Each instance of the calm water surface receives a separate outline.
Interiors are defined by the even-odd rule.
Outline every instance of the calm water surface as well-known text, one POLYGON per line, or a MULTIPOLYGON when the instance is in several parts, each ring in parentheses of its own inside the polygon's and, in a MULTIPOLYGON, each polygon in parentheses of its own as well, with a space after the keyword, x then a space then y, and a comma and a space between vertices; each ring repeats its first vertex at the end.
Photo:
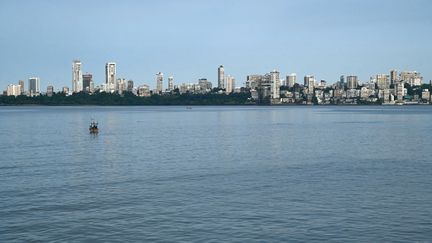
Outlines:
POLYGON ((0 107, 0 242, 55 241, 78 241, 205 242, 274 242, 317 241, 358 242, 407 241, 432 242, 432 106, 410 107, 194 107, 190 110, 183 107, 0 107), (101 132, 94 137, 87 132, 91 117, 99 120, 101 132))

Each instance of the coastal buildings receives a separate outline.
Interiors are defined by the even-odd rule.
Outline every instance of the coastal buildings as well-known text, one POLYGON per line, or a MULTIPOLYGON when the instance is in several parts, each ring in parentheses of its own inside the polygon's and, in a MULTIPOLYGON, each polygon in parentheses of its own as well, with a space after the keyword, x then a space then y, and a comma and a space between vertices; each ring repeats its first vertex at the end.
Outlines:
POLYGON ((20 95, 23 95, 25 92, 24 81, 23 80, 19 80, 18 84, 20 85, 20 95))
POLYGON ((291 73, 291 74, 286 76, 286 86, 288 86, 290 88, 294 86, 297 81, 297 77, 296 73, 291 73))
POLYGON ((225 77, 224 66, 222 65, 220 65, 218 69, 218 74, 217 78, 218 82, 218 88, 220 89, 224 89, 225 87, 225 77))
POLYGON ((397 70, 391 70, 390 73, 390 82, 391 84, 395 84, 398 80, 398 75, 397 70))
POLYGON ((159 94, 161 94, 163 90, 163 74, 162 72, 158 72, 156 75, 156 92, 159 94))
POLYGON ((168 78, 168 92, 170 92, 174 90, 174 78, 175 77, 171 76, 169 77, 168 78))
MULTIPOLYGON (((400 71, 392 70, 371 76, 368 82, 360 82, 357 75, 341 76, 336 82, 332 83, 322 79, 318 82, 314 75, 304 75, 303 85, 297 82, 297 73, 287 74, 285 80, 280 79, 281 74, 277 69, 264 74, 247 74, 244 87, 236 87, 236 79, 231 75, 225 76, 223 64, 218 67, 217 88, 213 89, 212 83, 206 78, 201 78, 196 82, 185 82, 175 85, 173 76, 168 77, 168 85, 166 90, 163 89, 163 72, 156 73, 156 89, 151 89, 149 85, 140 83, 135 86, 134 81, 123 78, 116 78, 116 63, 108 62, 105 66, 105 83, 95 86, 92 73, 81 74, 82 63, 76 59, 72 63, 72 78, 73 91, 65 87, 58 91, 68 96, 83 91, 90 95, 105 92, 113 93, 125 96, 125 92, 142 97, 150 97, 156 94, 167 96, 172 95, 191 94, 234 95, 238 93, 250 95, 250 102, 255 102, 259 104, 431 104, 431 94, 432 87, 431 83, 423 84, 423 78, 418 71, 400 71)), ((24 81, 19 80, 18 84, 9 84, 3 92, 3 96, 18 96, 23 94, 29 96, 45 95, 49 97, 54 95, 56 91, 52 85, 48 86, 45 92, 41 92, 40 77, 33 77, 28 80, 27 92, 24 88, 24 81)))
POLYGON ((420 73, 419 73, 416 71, 404 71, 400 73, 400 80, 404 82, 409 84, 411 86, 420 86, 423 82, 423 78, 420 73))
POLYGON ((356 89, 358 86, 358 77, 354 75, 349 75, 351 76, 347 76, 347 89, 356 89))
POLYGON ((378 89, 382 90, 391 88, 390 87, 390 83, 389 76, 385 74, 377 74, 375 79, 378 89))
POLYGON ((127 91, 129 92, 133 92, 134 88, 134 81, 132 80, 128 80, 127 83, 127 91))
POLYGON ((21 95, 21 85, 17 84, 19 85, 13 84, 11 84, 7 86, 6 95, 9 96, 16 96, 21 95))
POLYGON ((226 89, 226 93, 228 93, 228 94, 233 92, 235 87, 235 78, 230 75, 229 74, 226 78, 227 82, 226 89))
POLYGON ((149 86, 144 84, 145 85, 142 85, 138 87, 138 91, 137 92, 140 97, 147 97, 151 96, 150 90, 149 86))
POLYGON ((121 94, 126 91, 127 87, 127 82, 125 78, 118 78, 116 84, 117 84, 116 91, 118 91, 119 94, 121 94))
POLYGON ((81 61, 79 60, 73 60, 72 65, 72 92, 74 92, 74 93, 82 91, 83 83, 81 65, 81 61))
POLYGON ((54 92, 54 87, 52 85, 48 85, 50 86, 47 86, 47 90, 46 95, 49 97, 53 96, 54 92))
POLYGON ((93 92, 94 88, 93 77, 93 75, 89 73, 87 73, 82 75, 83 85, 83 91, 86 92, 93 92))
POLYGON ((30 96, 39 95, 40 93, 40 78, 38 77, 32 77, 30 78, 29 79, 29 89, 28 91, 30 96))
POLYGON ((115 91, 117 86, 116 81, 116 63, 114 62, 107 62, 105 66, 105 75, 106 83, 105 81, 107 91, 109 92, 113 92, 115 91))
POLYGON ((279 71, 275 70, 271 71, 273 72, 270 72, 271 94, 271 99, 279 99, 280 97, 280 75, 279 71))
POLYGON ((205 78, 202 78, 198 80, 198 84, 201 90, 205 91, 206 92, 210 92, 212 88, 212 83, 205 78))

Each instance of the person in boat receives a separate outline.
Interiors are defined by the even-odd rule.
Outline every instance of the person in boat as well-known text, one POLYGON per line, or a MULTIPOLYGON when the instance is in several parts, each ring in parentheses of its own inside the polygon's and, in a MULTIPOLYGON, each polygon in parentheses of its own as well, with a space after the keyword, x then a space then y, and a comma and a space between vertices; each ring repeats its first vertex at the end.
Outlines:
POLYGON ((98 132, 98 123, 94 121, 92 121, 90 125, 89 130, 91 133, 95 133, 98 132))

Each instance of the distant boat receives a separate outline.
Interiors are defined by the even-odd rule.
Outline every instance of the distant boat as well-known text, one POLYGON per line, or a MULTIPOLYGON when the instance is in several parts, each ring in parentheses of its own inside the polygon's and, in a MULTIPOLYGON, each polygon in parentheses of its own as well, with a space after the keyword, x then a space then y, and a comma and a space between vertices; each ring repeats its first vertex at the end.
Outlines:
POLYGON ((94 120, 92 120, 90 124, 89 131, 91 134, 95 134, 98 133, 99 129, 98 131, 98 123, 94 120))

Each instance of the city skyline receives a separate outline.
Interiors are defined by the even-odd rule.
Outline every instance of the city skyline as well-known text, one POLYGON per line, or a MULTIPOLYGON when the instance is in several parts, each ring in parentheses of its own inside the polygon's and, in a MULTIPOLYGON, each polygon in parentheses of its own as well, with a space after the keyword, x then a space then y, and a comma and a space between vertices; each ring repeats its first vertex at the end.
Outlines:
POLYGON ((315 0, 303 1, 237 2, 215 1, 149 1, 145 2, 131 1, 121 2, 109 1, 102 6, 98 1, 88 3, 83 1, 71 3, 42 0, 37 2, 27 1, 1 1, 0 6, 0 22, 3 32, 0 42, 2 48, 0 80, 1 87, 35 76, 40 78, 43 86, 51 84, 57 89, 65 85, 71 87, 70 60, 79 59, 82 63, 82 73, 92 73, 95 84, 104 83, 105 76, 104 63, 111 61, 118 63, 116 77, 130 79, 139 84, 148 84, 155 89, 154 73, 161 72, 174 77, 174 84, 192 82, 205 77, 216 86, 217 78, 214 67, 223 64, 226 68, 225 72, 236 78, 236 85, 243 86, 246 76, 255 73, 264 73, 274 69, 280 70, 282 78, 294 72, 300 77, 309 74, 333 84, 340 75, 356 75, 360 81, 366 82, 370 76, 392 70, 415 70, 421 72, 426 81, 432 78, 430 58, 432 49, 428 42, 432 34, 428 30, 432 22, 430 12, 432 5, 429 1, 333 1, 329 3, 315 0), (89 12, 80 18, 72 18, 77 11, 89 12), (112 19, 105 16, 117 16, 112 19), (158 18, 161 13, 165 18, 158 18))
MULTIPOLYGON (((174 83, 174 75, 169 76, 167 81, 164 80, 162 71, 155 74, 156 77, 154 86, 152 81, 146 82, 137 82, 131 79, 116 76, 117 70, 117 62, 105 62, 105 81, 96 83, 93 79, 93 72, 82 72, 82 62, 76 58, 72 62, 72 75, 70 84, 65 83, 55 86, 52 82, 48 82, 45 86, 51 86, 54 92, 59 91, 70 90, 73 94, 81 91, 93 93, 96 87, 101 91, 110 92, 115 92, 119 90, 119 85, 124 86, 124 91, 128 86, 132 86, 126 90, 137 89, 141 86, 147 86, 149 90, 153 90, 159 94, 166 91, 173 91, 174 87, 178 87, 182 85, 196 83, 204 80, 214 85, 218 88, 227 90, 231 93, 235 88, 248 87, 249 77, 260 75, 256 72, 252 72, 245 77, 241 78, 242 82, 237 85, 235 77, 224 72, 224 65, 219 65, 217 69, 217 76, 216 81, 208 80, 206 76, 187 82, 182 82, 174 83)), ((317 79, 315 75, 307 74, 304 75, 304 87, 309 87, 310 82, 314 83, 323 82, 329 85, 334 85, 341 82, 346 84, 348 89, 355 89, 361 85, 366 85, 371 82, 377 83, 378 87, 382 88, 394 83, 400 76, 411 85, 418 86, 428 81, 432 82, 432 79, 423 78, 422 73, 415 70, 402 70, 390 69, 387 73, 383 72, 369 75, 369 79, 365 80, 360 80, 357 74, 341 75, 338 80, 332 82, 324 79, 317 79), (409 81, 411 74, 418 75, 419 79, 415 81, 409 81)), ((286 74, 285 78, 277 68, 270 72, 273 93, 281 86, 287 86, 291 87, 295 84, 302 84, 297 81, 298 73, 292 73, 286 74)), ((19 84, 24 91, 25 82, 21 79, 14 83, 9 83, 4 91, 9 90, 9 86, 19 84)), ((31 80, 37 78, 38 88, 38 94, 41 90, 41 78, 37 76, 27 78, 29 86, 31 80)))

